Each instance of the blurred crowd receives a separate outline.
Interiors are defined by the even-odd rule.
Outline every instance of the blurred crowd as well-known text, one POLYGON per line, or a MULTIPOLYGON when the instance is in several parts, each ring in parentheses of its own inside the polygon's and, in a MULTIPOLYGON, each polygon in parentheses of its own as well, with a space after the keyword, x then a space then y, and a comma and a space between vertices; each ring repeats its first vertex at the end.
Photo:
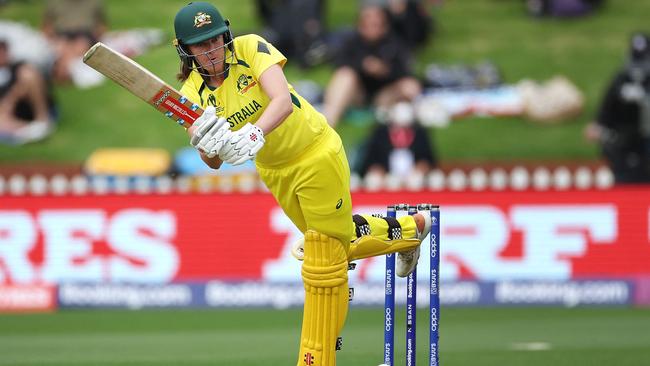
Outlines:
MULTIPOLYGON (((494 110, 483 109, 475 104, 455 112, 461 116, 469 111, 497 115, 518 115, 552 121, 574 117, 581 112, 584 101, 579 90, 565 78, 556 78, 543 85, 528 81, 517 86, 515 97, 512 88, 495 89, 502 85, 499 67, 486 62, 473 66, 442 66, 425 59, 425 73, 419 75, 414 71, 416 51, 436 40, 435 8, 445 4, 440 0, 359 0, 355 24, 333 30, 327 25, 327 0, 255 0, 256 10, 262 26, 261 35, 283 52, 294 63, 305 69, 325 63, 333 68, 328 84, 310 91, 298 82, 295 87, 322 111, 332 127, 339 128, 339 123, 350 120, 355 111, 367 111, 371 124, 367 135, 351 154, 351 167, 360 175, 391 175, 407 177, 415 173, 425 175, 440 164, 430 126, 448 124, 450 116, 442 113, 439 105, 448 95, 440 92, 434 102, 431 91, 455 91, 453 106, 459 106, 468 91, 474 99, 481 90, 492 90, 487 97, 494 110)), ((102 78, 83 64, 82 56, 94 42, 111 40, 105 6, 102 0, 46 0, 44 4, 41 24, 37 37, 0 21, 0 143, 17 145, 45 139, 57 126, 58 112, 53 90, 55 85, 93 86, 102 78), (24 55, 25 45, 29 45, 32 55, 24 55)), ((628 60, 607 89, 595 121, 585 128, 586 138, 599 144, 619 183, 650 181, 650 56, 648 35, 639 32, 632 38, 628 60)), ((532 17, 577 17, 595 12, 605 0, 525 0, 524 5, 532 17)), ((126 53, 139 47, 122 43, 126 53)))
POLYGON ((257 0, 259 13, 265 28, 261 33, 291 60, 296 60, 303 68, 329 62, 334 67, 334 71, 320 98, 311 101, 318 105, 332 127, 336 127, 350 108, 368 109, 372 112, 375 126, 352 163, 354 169, 361 174, 388 174, 405 175, 415 170, 425 174, 436 165, 435 153, 427 132, 418 124, 413 102, 422 94, 423 85, 414 72, 414 52, 433 38, 434 22, 432 7, 436 1, 405 0, 388 0, 360 1, 356 23, 353 27, 331 30, 327 27, 324 0, 257 0))
MULTIPOLYGON (((330 124, 335 128, 350 108, 369 108, 374 114, 374 127, 352 161, 352 166, 361 176, 390 174, 409 179, 414 173, 425 174, 437 166, 438 162, 431 134, 426 127, 436 124, 431 120, 441 119, 433 103, 425 99, 426 88, 459 91, 452 103, 459 104, 460 94, 470 88, 475 95, 477 89, 494 87, 502 84, 498 68, 488 63, 471 68, 429 66, 425 76, 417 76, 413 69, 415 53, 419 47, 431 41, 435 31, 433 12, 434 1, 405 0, 361 1, 355 28, 329 31, 324 20, 324 0, 258 0, 268 35, 288 56, 297 58, 302 66, 309 66, 328 61, 334 66, 334 72, 323 93, 321 109, 330 124), (423 101, 427 104, 423 111, 421 107, 423 101), (294 19, 305 19, 302 23, 294 19)), ((640 33, 633 36, 628 61, 608 88, 599 109, 597 120, 586 128, 585 134, 589 140, 601 143, 603 157, 609 164, 617 183, 633 183, 650 182, 650 66, 647 36, 640 33)), ((512 113, 500 104, 494 114, 516 114, 537 122, 556 123, 573 118, 582 113, 584 102, 583 94, 565 77, 560 76, 543 83, 525 80, 517 85, 518 107, 512 113)), ((525 4, 529 14, 534 17, 576 18, 594 13, 603 5, 604 0, 526 0, 525 4)))
POLYGON ((55 129, 59 114, 53 91, 54 86, 69 85, 84 88, 95 86, 103 81, 103 77, 83 63, 83 55, 95 43, 101 40, 128 55, 137 55, 150 46, 162 42, 162 32, 149 29, 139 29, 135 31, 109 32, 105 4, 102 0, 45 0, 43 4, 43 11, 39 29, 33 29, 22 23, 0 20, 0 143, 15 145, 20 145, 45 139, 55 129))
POLYGON ((51 53, 41 54, 34 56, 20 54, 17 48, 29 48, 29 40, 39 36, 17 28, 10 28, 0 36, 0 141, 11 144, 22 144, 43 139, 53 131, 57 118, 57 110, 52 91, 52 84, 57 83, 62 84, 71 82, 80 69, 86 72, 81 59, 86 50, 99 39, 106 29, 106 20, 104 6, 101 0, 47 0, 43 14, 40 35, 44 38, 51 53), (39 57, 40 65, 30 61, 39 57))

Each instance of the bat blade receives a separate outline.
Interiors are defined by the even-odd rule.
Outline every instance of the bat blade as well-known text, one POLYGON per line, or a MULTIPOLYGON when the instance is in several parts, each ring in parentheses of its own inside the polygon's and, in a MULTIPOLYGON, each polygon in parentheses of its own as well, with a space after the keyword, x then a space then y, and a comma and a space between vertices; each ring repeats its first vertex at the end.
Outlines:
POLYGON ((89 49, 84 56, 83 61, 88 65, 152 106, 179 124, 187 128, 203 113, 202 109, 161 79, 136 62, 102 43, 98 42, 89 49))

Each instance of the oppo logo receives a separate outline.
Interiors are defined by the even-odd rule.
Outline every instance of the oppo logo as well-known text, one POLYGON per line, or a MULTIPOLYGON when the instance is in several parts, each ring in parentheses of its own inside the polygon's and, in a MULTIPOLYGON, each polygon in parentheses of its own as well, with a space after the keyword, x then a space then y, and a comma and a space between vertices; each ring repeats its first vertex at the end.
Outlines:
POLYGON ((430 251, 432 259, 438 255, 438 249, 437 236, 434 234, 432 233, 430 234, 431 238, 431 246, 430 251))
POLYGON ((431 311, 431 323, 430 325, 431 331, 438 331, 438 311, 436 308, 432 308, 431 311))
POLYGON ((386 308, 385 311, 385 329, 386 331, 390 331, 392 328, 392 313, 390 308, 386 308))

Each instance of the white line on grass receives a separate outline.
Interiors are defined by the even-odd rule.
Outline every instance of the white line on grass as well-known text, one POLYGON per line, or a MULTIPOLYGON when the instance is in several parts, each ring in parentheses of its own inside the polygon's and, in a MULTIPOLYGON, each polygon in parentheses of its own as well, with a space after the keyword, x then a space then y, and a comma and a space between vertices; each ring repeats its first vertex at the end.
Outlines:
POLYGON ((512 343, 509 348, 512 350, 521 351, 545 351, 551 349, 551 345, 546 342, 520 342, 518 343, 512 343))

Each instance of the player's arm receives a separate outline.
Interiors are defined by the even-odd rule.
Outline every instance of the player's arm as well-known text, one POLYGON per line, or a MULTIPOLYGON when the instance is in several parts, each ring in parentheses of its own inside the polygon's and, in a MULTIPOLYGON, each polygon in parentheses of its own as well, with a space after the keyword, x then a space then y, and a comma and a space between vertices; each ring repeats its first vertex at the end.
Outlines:
POLYGON ((261 87, 270 99, 269 104, 255 124, 246 124, 240 129, 232 133, 230 139, 219 152, 219 158, 228 163, 234 165, 238 165, 254 158, 257 153, 263 146, 265 142, 264 136, 270 133, 286 119, 292 111, 293 107, 286 79, 280 65, 274 64, 265 69, 259 78, 261 87))
POLYGON ((266 69, 259 78, 261 86, 265 93, 270 98, 270 102, 266 109, 255 124, 259 128, 267 135, 283 122, 293 111, 293 107, 288 87, 288 83, 282 69, 279 64, 274 64, 266 69))

